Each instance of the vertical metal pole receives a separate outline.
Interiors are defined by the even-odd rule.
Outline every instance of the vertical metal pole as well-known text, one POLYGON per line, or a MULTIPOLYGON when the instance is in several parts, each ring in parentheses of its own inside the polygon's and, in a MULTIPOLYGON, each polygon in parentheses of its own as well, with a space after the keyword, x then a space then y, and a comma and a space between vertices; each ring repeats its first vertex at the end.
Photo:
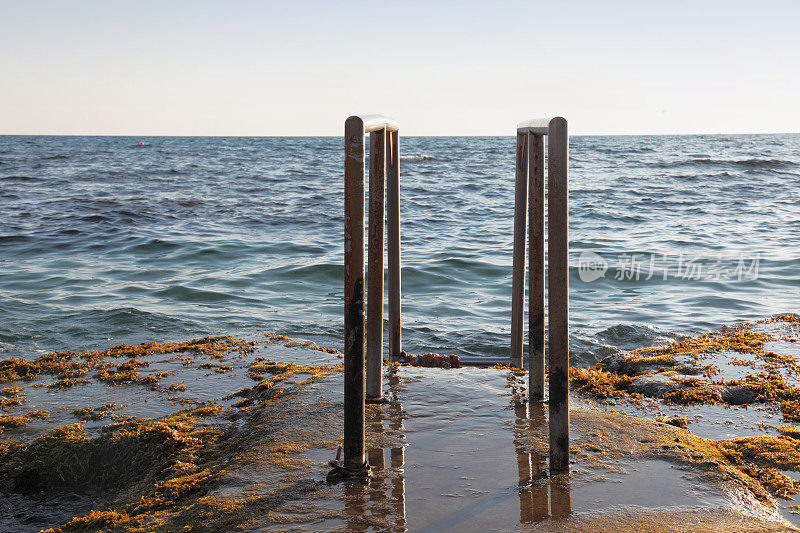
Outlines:
POLYGON ((548 282, 549 334, 549 398, 550 432, 549 438, 550 452, 550 469, 555 472, 569 470, 569 386, 568 373, 569 368, 568 287, 568 133, 566 120, 558 116, 550 120, 548 134, 548 282))
POLYGON ((388 284, 389 354, 392 360, 398 360, 402 349, 401 342, 401 260, 400 237, 400 193, 399 170, 399 135, 397 131, 392 131, 387 134, 387 179, 388 257, 388 284))
POLYGON ((544 346, 545 341, 544 308, 544 179, 544 142, 543 135, 530 133, 528 137, 529 171, 529 292, 529 400, 534 401, 541 401, 544 397, 545 367, 544 346))
POLYGON ((344 247, 345 251, 344 326, 344 467, 351 469, 363 469, 365 462, 364 450, 365 396, 364 371, 364 186, 365 178, 364 123, 360 117, 349 117, 345 123, 345 226, 344 247))
POLYGON ((381 378, 383 339, 383 300, 384 278, 385 174, 386 129, 370 132, 369 205, 369 230, 367 311, 366 398, 370 400, 380 399, 382 393, 382 382, 381 378))
POLYGON ((523 318, 526 234, 528 183, 527 160, 527 134, 518 132, 516 151, 516 181, 514 231, 512 289, 511 345, 511 363, 519 368, 522 368, 523 349, 523 318))

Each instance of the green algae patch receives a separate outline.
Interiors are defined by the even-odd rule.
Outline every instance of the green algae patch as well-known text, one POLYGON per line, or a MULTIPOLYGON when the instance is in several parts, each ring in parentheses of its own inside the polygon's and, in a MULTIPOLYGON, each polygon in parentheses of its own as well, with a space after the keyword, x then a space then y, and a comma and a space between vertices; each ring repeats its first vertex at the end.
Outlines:
POLYGON ((66 425, 41 436, 8 458, 3 468, 3 476, 12 480, 17 491, 25 493, 51 490, 55 489, 82 492, 90 488, 119 488, 157 477, 178 454, 190 452, 202 446, 214 437, 213 432, 197 430, 186 421, 171 419, 149 420, 145 419, 125 422, 104 427, 98 437, 88 438, 82 422, 66 425))

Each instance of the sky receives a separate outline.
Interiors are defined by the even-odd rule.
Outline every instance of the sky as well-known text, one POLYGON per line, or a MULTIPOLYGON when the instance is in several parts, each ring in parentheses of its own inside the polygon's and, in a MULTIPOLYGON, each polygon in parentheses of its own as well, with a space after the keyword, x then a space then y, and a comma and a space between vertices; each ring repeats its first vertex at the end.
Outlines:
POLYGON ((142 135, 342 135, 344 120, 352 114, 380 113, 399 121, 402 135, 513 135, 517 121, 560 114, 569 120, 571 134, 772 133, 800 131, 800 0, 588 1, 445 2, 219 1, 36 1, 0 0, 0 134, 142 135))

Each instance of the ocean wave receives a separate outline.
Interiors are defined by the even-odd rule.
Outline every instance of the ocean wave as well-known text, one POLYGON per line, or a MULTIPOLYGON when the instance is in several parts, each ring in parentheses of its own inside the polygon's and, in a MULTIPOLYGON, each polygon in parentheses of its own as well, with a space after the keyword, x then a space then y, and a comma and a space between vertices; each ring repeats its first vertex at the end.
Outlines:
POLYGON ((320 263, 300 266, 294 265, 284 266, 263 271, 277 277, 297 281, 303 281, 310 280, 318 283, 327 282, 335 282, 339 284, 343 278, 344 272, 344 266, 340 263, 320 263))
POLYGON ((756 158, 744 159, 716 159, 703 157, 699 158, 685 159, 677 161, 648 163, 648 166, 659 168, 673 168, 691 166, 720 167, 730 167, 748 170, 775 170, 800 167, 800 163, 794 161, 783 159, 760 159, 756 158))
MULTIPOLYGON (((14 344, 52 348, 153 338, 154 327, 175 339, 189 316, 205 332, 280 323, 306 338, 315 325, 340 340, 342 324, 343 187, 341 139, 151 139, 151 151, 128 148, 138 138, 0 138, 0 234, 1 334, 21 337, 14 344), (73 311, 128 306, 164 313, 162 318, 117 311, 114 325, 105 313, 72 315, 73 311), (99 283, 89 288, 56 277, 70 271, 99 283), (42 156, 69 154, 69 159, 42 161, 42 156)), ((656 137, 648 144, 640 137, 573 138, 570 197, 572 332, 577 363, 658 338, 659 332, 636 332, 648 324, 679 333, 790 308, 800 280, 795 243, 798 229, 795 176, 800 173, 800 136, 769 137, 727 138, 697 137, 656 137), (658 269, 651 280, 618 280, 622 253, 672 252, 744 251, 762 256, 758 281, 725 283, 676 279, 674 263, 667 281, 658 269), (581 250, 593 249, 610 263, 604 279, 581 282, 577 268, 581 250)), ((404 340, 412 351, 460 352, 471 355, 507 355, 509 351, 514 189, 514 138, 404 138, 401 155, 404 340)))
POLYGON ((436 158, 430 155, 424 154, 413 154, 411 155, 401 155, 399 159, 403 162, 417 163, 435 160, 436 158))
POLYGON ((36 177, 20 175, 12 175, 8 176, 0 176, 0 181, 7 181, 14 182, 12 181, 25 182, 43 182, 46 180, 40 177, 36 177))
POLYGON ((591 151, 602 153, 617 155, 632 154, 646 152, 654 152, 655 148, 652 146, 632 146, 628 147, 593 147, 591 151))
POLYGON ((660 345, 684 338, 684 336, 675 333, 663 331, 644 324, 619 324, 605 328, 590 336, 576 335, 570 335, 570 357, 574 366, 589 366, 610 355, 640 348, 660 345))
POLYGON ((196 303, 208 303, 231 302, 235 301, 261 304, 261 300, 239 296, 233 294, 207 290, 196 289, 182 285, 173 285, 165 289, 153 291, 152 294, 160 298, 165 298, 181 302, 196 303))

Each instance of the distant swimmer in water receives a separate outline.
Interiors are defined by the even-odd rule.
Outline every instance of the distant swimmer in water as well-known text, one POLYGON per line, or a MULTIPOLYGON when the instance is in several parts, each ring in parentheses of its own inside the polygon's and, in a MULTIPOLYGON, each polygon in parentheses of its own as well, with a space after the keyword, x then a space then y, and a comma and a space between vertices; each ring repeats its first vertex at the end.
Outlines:
POLYGON ((141 146, 145 144, 144 142, 140 142, 137 144, 141 146))

